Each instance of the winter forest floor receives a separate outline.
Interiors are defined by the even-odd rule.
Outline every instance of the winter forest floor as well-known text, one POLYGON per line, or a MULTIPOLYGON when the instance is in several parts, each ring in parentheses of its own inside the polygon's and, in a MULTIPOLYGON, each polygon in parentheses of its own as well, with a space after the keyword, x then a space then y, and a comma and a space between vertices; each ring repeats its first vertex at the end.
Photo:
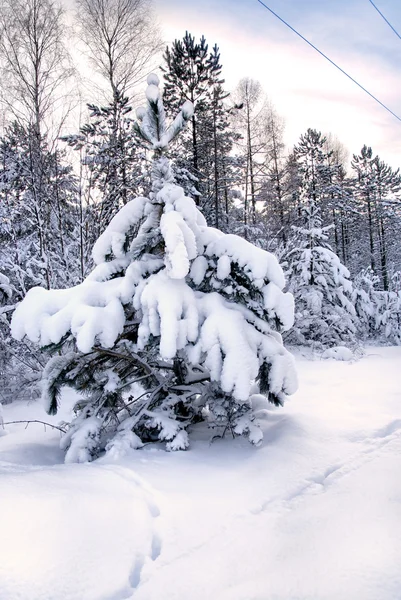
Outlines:
MULTIPOLYGON (((193 432, 190 451, 169 453, 150 445, 119 460, 102 459, 88 465, 65 465, 58 444, 58 432, 36 424, 7 426, 8 434, 0 437, 0 600, 400 600, 401 594, 401 348, 368 348, 364 357, 355 363, 307 359, 298 352, 299 390, 283 408, 270 410, 264 423, 265 437, 262 447, 255 449, 243 438, 209 441, 212 432, 201 429, 193 432)), ((48 417, 38 403, 17 402, 4 407, 4 420, 39 419, 56 422, 67 417, 69 401, 67 396, 63 415, 48 417)))

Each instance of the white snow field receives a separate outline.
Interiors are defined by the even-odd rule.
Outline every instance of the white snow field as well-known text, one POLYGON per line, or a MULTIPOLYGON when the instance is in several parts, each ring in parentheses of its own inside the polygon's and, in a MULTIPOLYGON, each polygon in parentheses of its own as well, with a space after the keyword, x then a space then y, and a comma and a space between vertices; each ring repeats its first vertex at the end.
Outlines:
MULTIPOLYGON (((90 464, 63 465, 63 454, 58 447, 59 434, 38 424, 5 426, 8 433, 0 437, 0 600, 401 600, 401 347, 368 348, 365 356, 359 361, 309 360, 298 353, 299 390, 282 409, 273 408, 264 415, 264 445, 255 449, 244 439, 217 439, 210 444, 211 432, 201 427, 193 432, 189 451, 170 453, 150 444, 121 458, 104 458, 90 464)), ((4 407, 4 421, 32 418, 56 422, 66 417, 71 401, 66 393, 64 413, 49 418, 38 403, 17 402, 4 407)))

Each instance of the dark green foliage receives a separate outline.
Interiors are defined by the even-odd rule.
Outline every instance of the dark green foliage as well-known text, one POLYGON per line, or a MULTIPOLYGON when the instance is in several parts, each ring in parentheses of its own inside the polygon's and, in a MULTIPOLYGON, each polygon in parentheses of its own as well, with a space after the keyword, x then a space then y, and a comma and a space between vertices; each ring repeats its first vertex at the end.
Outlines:
POLYGON ((226 105, 229 95, 223 88, 224 81, 221 77, 220 53, 216 44, 210 52, 204 36, 196 43, 194 36, 187 32, 183 39, 174 41, 171 48, 167 47, 164 56, 165 64, 163 68, 165 83, 163 97, 168 115, 172 114, 186 99, 194 103, 194 114, 191 120, 190 129, 182 138, 180 145, 171 151, 178 182, 189 194, 195 197, 209 223, 226 231, 229 226, 229 213, 232 207, 231 189, 240 183, 241 175, 241 160, 232 155, 233 143, 239 137, 232 129, 230 123, 230 113, 233 109, 226 105))
POLYGON ((265 361, 260 367, 258 375, 256 381, 259 387, 260 393, 266 396, 269 402, 277 406, 282 406, 283 402, 281 398, 277 395, 271 392, 271 383, 269 377, 270 377, 271 365, 265 361))
POLYGON ((364 262, 359 268, 370 265, 374 275, 378 277, 383 290, 387 291, 390 289, 391 269, 396 272, 401 265, 398 248, 392 242, 399 234, 401 211, 399 196, 401 189, 401 176, 398 169, 395 171, 373 154, 372 148, 365 145, 362 149, 360 155, 353 155, 352 166, 356 174, 354 182, 354 194, 356 202, 356 211, 359 215, 357 227, 364 233, 365 243, 360 245, 359 253, 364 262))

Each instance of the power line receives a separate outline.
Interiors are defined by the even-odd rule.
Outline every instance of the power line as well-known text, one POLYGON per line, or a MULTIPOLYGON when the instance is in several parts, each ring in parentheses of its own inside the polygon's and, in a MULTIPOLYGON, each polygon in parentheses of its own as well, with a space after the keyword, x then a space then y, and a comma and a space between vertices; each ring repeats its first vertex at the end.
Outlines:
POLYGON ((374 3, 372 0, 368 0, 371 4, 383 19, 398 37, 401 41, 401 36, 397 31, 391 24, 388 20, 380 10, 374 3))
POLYGON ((270 8, 261 0, 256 0, 258 2, 298 36, 328 61, 342 73, 353 82, 366 93, 382 107, 387 111, 399 121, 401 122, 401 118, 364 87, 325 54, 314 45, 282 18, 270 8))

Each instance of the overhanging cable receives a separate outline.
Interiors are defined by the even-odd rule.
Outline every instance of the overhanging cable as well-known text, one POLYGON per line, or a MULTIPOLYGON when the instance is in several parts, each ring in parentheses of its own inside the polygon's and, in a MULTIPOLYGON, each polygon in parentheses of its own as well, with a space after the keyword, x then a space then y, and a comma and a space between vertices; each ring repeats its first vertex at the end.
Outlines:
POLYGON ((374 100, 383 108, 387 111, 399 121, 401 122, 401 118, 358 82, 325 54, 314 45, 282 18, 270 8, 261 0, 257 0, 259 3, 277 18, 285 25, 310 46, 348 78, 366 93, 374 100))
POLYGON ((374 3, 372 0, 368 0, 371 4, 383 19, 398 37, 401 41, 401 36, 397 31, 391 24, 388 20, 380 10, 374 3))

